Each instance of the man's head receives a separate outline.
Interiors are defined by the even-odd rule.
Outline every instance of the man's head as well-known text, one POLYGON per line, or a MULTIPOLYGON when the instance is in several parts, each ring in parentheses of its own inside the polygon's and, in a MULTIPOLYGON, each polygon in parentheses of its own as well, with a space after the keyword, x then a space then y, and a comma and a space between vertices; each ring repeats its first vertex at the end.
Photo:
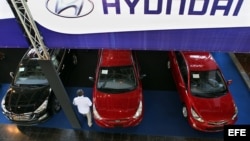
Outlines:
POLYGON ((83 96, 84 95, 84 91, 82 89, 78 89, 77 92, 78 97, 79 96, 83 96))

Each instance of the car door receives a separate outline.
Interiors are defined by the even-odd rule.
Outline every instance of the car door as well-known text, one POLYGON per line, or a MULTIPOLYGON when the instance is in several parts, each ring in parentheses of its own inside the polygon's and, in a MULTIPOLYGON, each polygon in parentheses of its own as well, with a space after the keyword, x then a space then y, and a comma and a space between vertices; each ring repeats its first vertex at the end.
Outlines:
POLYGON ((177 83, 177 89, 181 97, 182 101, 186 101, 187 97, 186 98, 187 94, 188 90, 187 91, 188 85, 188 72, 187 65, 183 56, 181 52, 177 51, 176 52, 175 50, 174 55, 176 59, 175 61, 176 65, 175 65, 176 67, 174 71, 174 72, 178 73, 174 76, 177 78, 175 78, 177 82, 176 85, 177 83))

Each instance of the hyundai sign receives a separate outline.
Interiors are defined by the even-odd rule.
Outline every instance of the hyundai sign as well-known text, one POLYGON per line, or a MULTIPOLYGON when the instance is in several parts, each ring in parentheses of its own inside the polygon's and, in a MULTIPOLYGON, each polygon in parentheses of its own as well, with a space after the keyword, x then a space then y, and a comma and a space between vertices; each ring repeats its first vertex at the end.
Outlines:
MULTIPOLYGON (((108 48, 154 50, 190 50, 213 51, 250 52, 249 43, 250 45, 250 0, 28 0, 27 4, 43 38, 46 45, 51 48, 70 48, 91 49, 108 48)), ((6 0, 0 0, 0 47, 25 47, 29 46, 20 27, 17 23, 13 14, 6 0)))
MULTIPOLYGON (((48 29, 56 32, 74 34, 97 33, 107 32, 128 31, 154 30, 165 29, 179 29, 202 28, 235 27, 245 27, 250 25, 250 7, 249 9, 250 1, 248 0, 28 0, 27 3, 34 19, 43 26, 48 29)), ((0 10, 0 19, 9 18, 13 18, 12 13, 6 1, 5 0, 1 0, 0 10)))

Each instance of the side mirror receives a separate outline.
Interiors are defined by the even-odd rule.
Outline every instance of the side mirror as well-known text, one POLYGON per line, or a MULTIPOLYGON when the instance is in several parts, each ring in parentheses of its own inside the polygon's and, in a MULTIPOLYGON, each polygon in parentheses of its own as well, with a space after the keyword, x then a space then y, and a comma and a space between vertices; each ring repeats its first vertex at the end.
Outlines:
POLYGON ((232 80, 228 80, 227 82, 227 86, 228 85, 232 84, 232 80))
POLYGON ((64 70, 65 66, 65 64, 63 64, 61 69, 64 70))
POLYGON ((93 77, 89 77, 89 78, 90 81, 94 81, 94 78, 93 77))
POLYGON ((14 77, 14 72, 10 72, 9 74, 13 80, 14 77))
POLYGON ((147 76, 146 74, 142 74, 141 76, 140 74, 140 79, 142 79, 147 76))

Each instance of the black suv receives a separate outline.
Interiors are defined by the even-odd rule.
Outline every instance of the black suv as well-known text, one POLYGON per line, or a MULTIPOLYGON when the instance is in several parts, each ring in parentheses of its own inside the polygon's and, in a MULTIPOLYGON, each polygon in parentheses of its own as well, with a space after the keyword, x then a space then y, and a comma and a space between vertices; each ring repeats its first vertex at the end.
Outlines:
MULTIPOLYGON (((38 62, 38 58, 36 54, 33 49, 29 49, 22 58, 19 64, 15 73, 11 72, 12 81, 9 88, 6 93, 2 100, 1 106, 3 114, 10 120, 15 123, 20 124, 36 124, 43 121, 47 120, 52 115, 60 111, 61 106, 49 84, 49 83, 38 62)), ((65 76, 68 76, 68 71, 72 69, 72 65, 73 66, 77 64, 77 58, 75 53, 68 49, 48 49, 51 59, 52 63, 60 77, 63 83, 65 76)))

